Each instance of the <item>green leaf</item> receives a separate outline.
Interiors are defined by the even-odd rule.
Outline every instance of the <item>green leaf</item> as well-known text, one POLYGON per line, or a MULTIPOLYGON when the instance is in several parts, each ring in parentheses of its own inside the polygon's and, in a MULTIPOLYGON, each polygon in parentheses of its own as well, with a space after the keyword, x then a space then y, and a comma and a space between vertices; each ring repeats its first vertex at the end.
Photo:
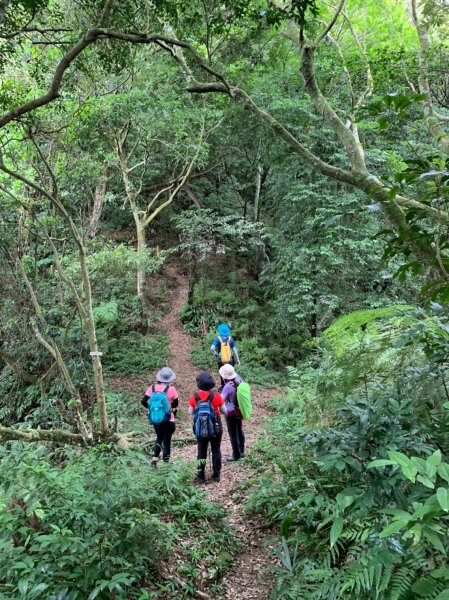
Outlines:
POLYGON ((411 461, 406 455, 400 452, 394 451, 387 451, 388 455, 392 461, 402 467, 403 466, 407 466, 411 461))
POLYGON ((417 472, 417 470, 415 466, 411 463, 407 466, 400 467, 403 473, 408 479, 414 483, 416 478, 417 472))
POLYGON ((435 599, 436 600, 449 600, 449 588, 440 593, 435 599))
POLYGON ((437 569, 436 569, 430 573, 431 576, 437 579, 449 579, 449 567, 442 567, 437 569))
POLYGON ((449 491, 447 488, 439 487, 436 493, 437 498, 439 503, 441 507, 445 512, 449 512, 449 491))
POLYGON ((446 551, 442 543, 441 539, 436 532, 428 528, 426 528, 423 533, 424 536, 432 545, 435 548, 444 555, 446 554, 446 551))
POLYGON ((438 473, 440 477, 449 483, 449 465, 446 463, 442 463, 438 465, 437 470, 438 473))
POLYGON ((434 479, 437 471, 437 467, 441 462, 441 454, 440 450, 436 450, 426 461, 426 473, 429 478, 434 479))
POLYGON ((355 498, 354 496, 347 495, 342 492, 338 494, 337 493, 336 499, 339 507, 343 510, 352 504, 355 498))
POLYGON ((415 582, 412 587, 412 590, 416 595, 421 596, 429 597, 434 591, 437 585, 437 582, 433 580, 429 577, 423 577, 415 582))
POLYGON ((393 465, 397 463, 393 461, 386 459, 380 459, 372 461, 367 465, 367 468, 378 468, 390 465, 393 465))
POLYGON ((34 599, 39 597, 43 591, 45 591, 49 586, 49 585, 45 583, 41 583, 35 586, 34 586, 32 590, 31 589, 32 598, 34 599))
POLYGON ((293 519, 291 515, 288 515, 281 521, 280 526, 280 533, 283 538, 287 538, 293 519))
POLYGON ((102 587, 100 586, 96 586, 89 595, 88 598, 88 600, 95 600, 102 590, 102 587))
POLYGON ((20 579, 18 582, 18 589, 21 595, 25 595, 28 589, 29 581, 25 579, 20 579))
POLYGON ((403 519, 399 519, 392 522, 392 523, 382 530, 379 537, 382 538, 388 537, 397 532, 408 524, 408 520, 403 519))
POLYGON ((427 471, 426 470, 426 461, 418 457, 411 457, 412 465, 413 463, 416 467, 419 473, 425 475, 427 471))
POLYGON ((435 494, 431 496, 431 497, 427 499, 425 503, 421 505, 417 504, 417 507, 415 511, 412 515, 411 519, 414 520, 420 519, 428 515, 436 514, 440 512, 441 508, 435 494))
POLYGON ((401 469, 404 475, 413 482, 415 482, 417 472, 417 468, 407 456, 399 452, 393 451, 388 451, 388 454, 391 460, 392 460, 401 467, 401 469))
POLYGON ((330 531, 330 538, 331 548, 339 538, 342 532, 343 528, 343 524, 344 522, 342 517, 338 516, 334 521, 330 531))
POLYGON ((413 538, 413 544, 416 546, 419 542, 421 538, 422 534, 422 527, 419 523, 415 523, 407 532, 407 534, 409 534, 414 537, 413 538))
POLYGON ((431 489, 434 489, 434 484, 427 476, 423 475, 418 475, 417 478, 417 480, 427 487, 431 489))
POLYGON ((392 516, 407 520, 408 522, 411 518, 411 514, 407 512, 399 509, 392 509, 386 508, 388 509, 383 509, 379 511, 379 512, 383 514, 387 514, 392 516))

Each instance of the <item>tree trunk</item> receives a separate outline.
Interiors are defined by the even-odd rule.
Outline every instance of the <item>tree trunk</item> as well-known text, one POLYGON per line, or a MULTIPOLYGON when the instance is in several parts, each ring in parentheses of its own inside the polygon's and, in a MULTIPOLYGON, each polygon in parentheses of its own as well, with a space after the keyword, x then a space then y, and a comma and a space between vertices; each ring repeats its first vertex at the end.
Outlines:
POLYGON ((188 288, 187 303, 190 307, 193 303, 194 291, 197 280, 198 262, 196 254, 193 254, 189 273, 188 284, 188 288))
POLYGON ((147 330, 149 325, 148 321, 149 317, 149 312, 147 299, 146 276, 146 266, 147 250, 145 230, 145 226, 140 220, 136 210, 133 214, 136 227, 137 241, 137 253, 138 257, 137 272, 137 296, 140 304, 141 314, 144 324, 145 329, 147 330))
POLYGON ((104 383, 101 358, 102 354, 99 350, 96 334, 96 330, 93 312, 92 294, 88 270, 86 262, 85 250, 83 244, 79 248, 79 257, 83 282, 83 286, 85 298, 86 314, 86 324, 93 370, 100 425, 100 429, 102 436, 107 437, 110 431, 107 413, 104 383))
MULTIPOLYGON (((313 299, 313 309, 310 317, 311 321, 310 326, 310 334, 312 339, 316 338, 317 337, 318 329, 318 314, 317 316, 318 308, 318 301, 316 296, 314 296, 313 299)), ((314 273, 312 273, 313 277, 314 273)))
MULTIPOLYGON (((258 223, 260 216, 260 196, 262 184, 263 168, 260 159, 260 154, 258 154, 256 161, 256 168, 255 189, 253 211, 253 221, 258 223)), ((257 246, 256 251, 255 275, 258 280, 258 278, 260 273, 262 261, 262 255, 263 249, 261 246, 257 246)), ((259 146, 260 149, 260 143, 259 146)))
POLYGON ((102 181, 96 185, 94 196, 94 203, 87 233, 87 238, 94 238, 98 230, 98 227, 104 206, 104 200, 108 187, 108 167, 104 166, 102 172, 102 181))
POLYGON ((260 213, 260 197, 262 181, 263 169, 260 160, 260 155, 258 155, 257 160, 256 168, 255 191, 254 201, 253 220, 256 223, 259 219, 260 213))
POLYGON ((131 181, 125 154, 121 145, 117 145, 117 153, 120 163, 121 174, 129 204, 135 224, 137 240, 137 270, 136 275, 137 297, 139 302, 142 321, 145 329, 148 330, 149 324, 149 312, 147 300, 146 285, 146 269, 145 269, 147 250, 145 233, 147 225, 145 212, 140 213, 137 199, 138 195, 131 181))
POLYGON ((417 4, 416 0, 411 0, 411 8, 412 18, 417 34, 419 43, 418 46, 418 83, 420 93, 427 97, 422 101, 423 110, 428 129, 434 139, 443 153, 449 156, 449 135, 445 132, 441 126, 440 120, 434 111, 429 79, 427 56, 429 52, 429 35, 425 21, 421 22, 419 18, 417 4))
MULTIPOLYGON (((40 193, 43 197, 47 198, 64 220, 77 247, 84 294, 84 298, 82 302, 73 284, 72 290, 79 310, 87 325, 90 353, 92 360, 96 392, 96 397, 99 414, 101 435, 107 437, 109 433, 109 425, 107 415, 102 367, 100 358, 101 354, 98 350, 95 325, 93 314, 92 293, 88 269, 86 261, 86 255, 84 243, 70 215, 65 207, 57 197, 57 189, 54 195, 49 192, 24 176, 10 169, 0 160, 0 170, 20 181, 40 193)), ((36 325, 35 332, 37 338, 41 337, 40 343, 46 347, 56 361, 69 387, 71 380, 56 344, 47 342, 41 335, 36 325)), ((20 260, 19 267, 26 283, 32 298, 37 317, 43 320, 42 311, 20 260)), ((87 426, 80 417, 77 422, 80 429, 86 437, 91 436, 87 426)), ((38 146, 36 146, 43 161, 45 160, 38 146)), ((74 389, 75 398, 79 398, 79 393, 74 389)))

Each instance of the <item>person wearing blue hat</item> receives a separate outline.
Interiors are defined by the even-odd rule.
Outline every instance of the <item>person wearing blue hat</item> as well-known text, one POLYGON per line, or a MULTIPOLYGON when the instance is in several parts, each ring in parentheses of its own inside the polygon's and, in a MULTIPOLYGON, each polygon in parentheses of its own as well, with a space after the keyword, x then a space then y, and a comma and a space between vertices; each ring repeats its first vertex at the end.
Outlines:
MULTIPOLYGON (((231 364, 233 367, 236 363, 240 365, 239 357, 236 345, 231 333, 230 327, 227 324, 223 323, 218 325, 217 330, 217 335, 214 339, 210 349, 217 361, 218 372, 222 366, 226 364, 231 364)), ((224 385, 224 381, 220 375, 222 387, 224 385)))

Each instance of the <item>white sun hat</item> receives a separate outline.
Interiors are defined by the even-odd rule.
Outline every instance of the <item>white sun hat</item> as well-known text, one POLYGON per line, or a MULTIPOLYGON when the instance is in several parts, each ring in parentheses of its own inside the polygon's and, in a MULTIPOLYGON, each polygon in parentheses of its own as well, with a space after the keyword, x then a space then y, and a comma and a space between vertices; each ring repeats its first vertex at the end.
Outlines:
POLYGON ((225 380, 229 380, 234 379, 237 375, 237 374, 234 368, 231 364, 225 364, 220 368, 219 373, 221 377, 225 380))

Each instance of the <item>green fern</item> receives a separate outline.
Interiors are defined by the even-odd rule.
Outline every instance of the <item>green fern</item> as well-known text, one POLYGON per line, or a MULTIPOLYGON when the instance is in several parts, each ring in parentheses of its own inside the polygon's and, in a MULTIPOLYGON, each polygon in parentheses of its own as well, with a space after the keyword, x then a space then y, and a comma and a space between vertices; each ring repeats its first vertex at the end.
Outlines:
POLYGON ((393 330, 415 322, 414 315, 417 315, 417 309, 411 306, 405 305, 390 305, 392 306, 374 309, 356 311, 343 316, 336 320, 323 334, 324 341, 329 344, 333 352, 338 356, 347 350, 348 346, 358 343, 372 335, 376 336, 388 334, 393 330))
POLYGON ((449 340, 449 330, 439 322, 437 315, 429 315, 415 307, 407 305, 391 305, 387 307, 352 312, 339 318, 323 333, 322 338, 336 356, 339 356, 355 345, 360 344, 369 345, 373 340, 390 339, 405 329, 419 325, 437 335, 449 340))
POLYGON ((117 319, 118 313, 118 305, 116 301, 109 301, 101 304, 93 309, 94 317, 97 325, 111 325, 115 323, 117 319))

